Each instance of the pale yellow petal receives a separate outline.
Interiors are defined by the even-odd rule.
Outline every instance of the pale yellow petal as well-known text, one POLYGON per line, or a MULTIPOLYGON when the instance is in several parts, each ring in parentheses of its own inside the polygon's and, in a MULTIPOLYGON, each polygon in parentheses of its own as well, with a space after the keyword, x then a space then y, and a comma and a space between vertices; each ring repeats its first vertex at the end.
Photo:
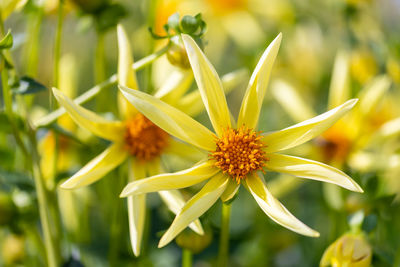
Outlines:
POLYGON ((231 126, 229 112, 223 88, 222 84, 218 75, 214 68, 192 38, 188 35, 183 34, 182 37, 188 56, 201 96, 206 109, 214 129, 218 136, 222 136, 225 129, 231 126))
MULTIPOLYGON (((182 194, 177 190, 169 190, 167 191, 160 191, 158 192, 160 196, 164 202, 167 206, 175 215, 179 213, 185 204, 185 200, 183 198, 182 194)), ((189 225, 190 228, 195 232, 203 236, 204 232, 204 231, 200 222, 200 220, 196 220, 190 224, 189 225)))
POLYGON ((247 177, 244 184, 249 191, 253 196, 260 207, 272 220, 281 225, 293 231, 306 236, 318 237, 319 233, 313 230, 304 224, 291 214, 267 189, 263 180, 263 179, 256 174, 252 174, 247 177))
POLYGON ((173 138, 168 139, 168 145, 163 151, 163 153, 168 154, 175 155, 187 160, 191 161, 196 162, 207 156, 207 154, 204 150, 200 150, 194 146, 185 143, 180 141, 173 138))
POLYGON ((235 180, 231 179, 229 179, 227 187, 223 194, 221 196, 221 200, 224 202, 226 202, 232 199, 236 194, 240 186, 235 180))
MULTIPOLYGON (((118 79, 118 83, 124 86, 137 90, 139 89, 135 72, 132 67, 133 63, 133 56, 131 48, 129 43, 129 39, 122 25, 118 24, 117 27, 118 49, 118 74, 117 72, 118 79)), ((124 118, 128 118, 134 116, 137 112, 133 106, 119 93, 118 98, 118 106, 120 113, 124 118)))
POLYGON ((208 151, 214 150, 216 145, 214 140, 215 138, 213 133, 205 127, 184 113, 154 97, 145 93, 120 86, 121 91, 128 100, 145 116, 162 129, 172 135, 186 142, 208 151))
POLYGON ((162 85, 157 91, 154 95, 157 98, 173 106, 189 89, 192 84, 193 80, 193 75, 191 70, 176 70, 178 71, 173 71, 162 85))
POLYGON ((128 152, 124 149, 123 144, 117 143, 113 144, 99 155, 88 163, 74 175, 69 179, 62 184, 60 188, 67 189, 72 189, 77 188, 91 184, 95 182, 104 176, 109 172, 121 164, 128 156, 128 152))
POLYGON ((346 101, 350 98, 349 71, 348 54, 343 51, 337 53, 335 60, 329 91, 328 108, 331 109, 338 106, 346 101))
POLYGON ((126 197, 133 194, 137 194, 167 190, 183 188, 199 183, 207 179, 217 173, 219 169, 213 166, 213 162, 207 161, 188 169, 174 173, 169 173, 161 174, 129 183, 123 190, 120 196, 122 197, 126 197))
POLYGON ((190 199, 182 209, 180 213, 176 216, 173 222, 167 231, 162 237, 159 243, 159 247, 163 247, 170 242, 183 230, 193 221, 198 218, 210 208, 218 199, 222 194, 226 188, 228 183, 229 179, 226 175, 220 173, 215 176, 195 195, 190 199))
POLYGON ((270 77, 273 65, 279 49, 282 37, 282 34, 279 34, 271 43, 267 48, 260 59, 250 79, 249 84, 242 102, 238 119, 237 125, 239 126, 245 125, 249 128, 256 128, 259 117, 260 112, 270 77))
POLYGON ((361 188, 356 182, 343 172, 338 169, 322 163, 315 161, 307 159, 291 156, 279 154, 268 154, 268 161, 266 164, 266 169, 277 172, 290 174, 298 177, 322 181, 335 184, 350 190, 358 192, 364 192, 361 188))
POLYGON ((99 116, 93 112, 86 109, 78 105, 73 101, 64 95, 62 92, 55 88, 53 88, 53 93, 57 100, 67 111, 74 121, 82 127, 90 131, 97 136, 112 141, 121 141, 124 137, 125 127, 122 122, 112 121, 107 120, 99 116))
POLYGON ((279 131, 267 134, 263 137, 263 141, 266 146, 265 151, 270 153, 287 149, 300 145, 308 141, 321 134, 331 126, 351 109, 352 109, 357 102, 357 99, 352 99, 341 105, 333 109, 315 117, 292 126, 279 131))
MULTIPOLYGON (((175 106, 175 107, 184 112, 190 116, 197 116, 200 112, 204 110, 204 105, 201 99, 200 90, 195 90, 190 93, 179 99, 175 106)), ((227 74, 222 77, 221 80, 225 94, 227 94, 232 91, 235 87, 239 85, 244 81, 248 74, 247 70, 243 69, 240 69, 233 72, 227 74)))
POLYGON ((383 124, 378 130, 376 134, 378 138, 389 138, 393 137, 400 136, 400 117, 398 117, 383 124))
POLYGON ((295 122, 300 122, 311 118, 316 116, 315 112, 310 108, 310 104, 306 104, 300 95, 298 91, 294 89, 291 85, 286 82, 282 80, 274 81, 271 87, 272 94, 274 97, 290 116, 295 122))
POLYGON ((146 177, 146 168, 145 164, 144 164, 133 157, 130 157, 129 164, 129 168, 128 172, 129 182, 133 182, 133 181, 141 179, 146 177))
POLYGON ((145 220, 146 210, 146 194, 139 194, 141 195, 129 196, 127 199, 128 213, 129 227, 130 239, 133 252, 137 258, 140 254, 141 243, 142 239, 145 220))
POLYGON ((376 108, 381 101, 384 95, 388 90, 391 84, 390 78, 386 75, 382 75, 372 79, 362 90, 359 95, 359 99, 360 101, 358 106, 360 111, 365 115, 373 113, 376 111, 376 108))

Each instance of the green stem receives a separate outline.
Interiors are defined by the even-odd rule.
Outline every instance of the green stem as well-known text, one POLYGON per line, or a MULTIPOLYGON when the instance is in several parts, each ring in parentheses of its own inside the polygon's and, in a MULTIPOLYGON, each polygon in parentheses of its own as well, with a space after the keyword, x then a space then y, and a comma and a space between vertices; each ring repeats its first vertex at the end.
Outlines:
POLYGON ((58 11, 57 27, 56 31, 54 47, 54 70, 53 75, 54 79, 53 83, 55 87, 59 88, 59 65, 61 54, 61 42, 63 23, 63 4, 64 0, 59 0, 58 11))
POLYGON ((49 205, 48 197, 47 192, 44 185, 44 180, 40 168, 40 159, 37 151, 36 132, 29 128, 29 139, 31 144, 32 154, 31 152, 32 166, 33 176, 34 178, 39 208, 39 212, 43 233, 47 259, 47 263, 49 267, 58 267, 60 262, 60 253, 57 246, 58 242, 56 236, 52 233, 50 220, 49 205))
POLYGON ((220 240, 218 258, 218 262, 217 266, 220 267, 224 267, 228 266, 229 252, 229 229, 230 221, 231 205, 229 202, 228 204, 224 203, 222 205, 222 211, 220 240))
POLYGON ((38 62, 38 56, 39 46, 40 38, 39 40, 40 34, 41 25, 43 18, 43 11, 41 7, 29 16, 28 20, 27 31, 28 36, 26 45, 25 50, 25 58, 27 58, 26 71, 27 75, 32 77, 36 76, 37 72, 38 62))
POLYGON ((192 255, 191 251, 185 248, 183 248, 182 251, 182 267, 191 267, 192 265, 192 255))
POLYGON ((106 79, 105 62, 105 33, 101 32, 97 32, 97 40, 95 52, 94 65, 94 71, 95 83, 97 84, 102 82, 106 79))
MULTIPOLYGON (((86 92, 74 99, 74 102, 78 104, 82 104, 88 101, 97 95, 101 91, 117 84, 117 75, 115 74, 103 82, 87 90, 86 92)), ((166 53, 169 48, 169 45, 166 46, 152 54, 138 61, 133 64, 133 69, 137 71, 141 69, 150 64, 159 57, 166 53)), ((63 108, 60 108, 50 113, 34 123, 34 127, 41 127, 46 126, 54 122, 67 111, 63 108)))

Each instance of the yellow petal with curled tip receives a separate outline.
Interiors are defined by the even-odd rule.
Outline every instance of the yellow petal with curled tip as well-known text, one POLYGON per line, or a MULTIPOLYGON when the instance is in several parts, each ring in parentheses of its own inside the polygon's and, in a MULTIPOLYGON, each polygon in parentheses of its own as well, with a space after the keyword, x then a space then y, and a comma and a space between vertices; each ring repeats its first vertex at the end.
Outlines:
POLYGON ((350 98, 349 72, 349 62, 348 54, 343 51, 337 53, 333 69, 331 81, 329 91, 328 105, 328 109, 331 109, 337 106, 346 101, 350 98))
POLYGON ((266 146, 263 150, 270 153, 287 149, 300 145, 314 138, 322 133, 330 127, 351 109, 352 109, 358 100, 356 99, 352 99, 341 105, 333 109, 315 117, 292 126, 276 132, 271 133, 264 135, 262 139, 266 146))
MULTIPOLYGON (((133 63, 133 56, 128 37, 122 25, 119 24, 117 27, 118 49, 118 74, 117 72, 118 79, 118 83, 124 86, 137 90, 139 89, 135 72, 132 67, 133 63)), ((119 93, 118 98, 118 107, 121 115, 125 118, 129 118, 134 116, 137 112, 133 106, 119 93)))
POLYGON ((122 86, 119 86, 121 91, 128 100, 145 116, 160 128, 172 135, 188 143, 208 151, 213 151, 215 148, 215 138, 213 133, 205 127, 184 113, 154 97, 145 93, 122 86))
POLYGON ((69 179, 63 183, 60 187, 64 189, 73 189, 88 185, 94 183, 116 167, 120 165, 128 156, 128 152, 123 148, 124 144, 118 143, 114 143, 99 155, 88 163, 74 175, 69 179))
POLYGON ((183 188, 199 183, 209 178, 215 174, 220 170, 213 166, 213 162, 207 161, 188 169, 174 173, 169 173, 161 174, 129 183, 123 190, 120 197, 126 197, 133 194, 139 194, 167 190, 183 188))
POLYGON ((281 32, 271 43, 267 48, 260 59, 250 79, 249 84, 242 102, 237 123, 238 127, 244 125, 249 128, 255 129, 257 125, 262 104, 266 91, 268 84, 273 65, 279 49, 282 37, 281 32))
POLYGON ((131 245, 135 256, 139 256, 140 254, 141 243, 142 239, 145 220, 146 210, 146 194, 138 195, 127 197, 128 209, 129 228, 131 245))
MULTIPOLYGON (((158 192, 160 196, 167 206, 174 214, 178 214, 181 210, 185 204, 185 200, 183 198, 182 194, 177 190, 169 190, 167 191, 160 191, 158 192)), ((204 231, 200 222, 201 221, 197 219, 188 226, 195 232, 200 235, 204 235, 204 231)))
POLYGON ((268 190, 265 185, 263 179, 256 174, 252 174, 247 177, 244 181, 245 186, 255 199, 258 204, 263 211, 274 221, 279 224, 293 231, 303 235, 314 237, 318 237, 319 233, 313 230, 300 221, 289 212, 268 190))
MULTIPOLYGON (((204 105, 201 99, 201 96, 199 90, 195 90, 190 93, 179 99, 175 106, 175 107, 184 112, 190 116, 197 116, 200 112, 204 110, 204 105)), ((248 74, 247 70, 243 69, 238 70, 234 71, 223 76, 221 80, 225 94, 229 93, 231 91, 242 82, 246 78, 248 74)))
POLYGON ((269 170, 277 172, 290 174, 298 177, 322 181, 338 185, 349 190, 357 192, 364 192, 361 188, 356 182, 343 172, 331 166, 315 161, 307 159, 291 156, 279 154, 268 154, 268 160, 265 167, 269 170))
POLYGON ((183 230, 193 221, 198 218, 210 208, 218 199, 222 194, 226 188, 230 178, 223 174, 220 173, 215 176, 195 195, 190 199, 182 209, 180 213, 176 216, 173 222, 167 231, 162 237, 160 241, 158 246, 159 248, 164 246, 170 242, 183 230))
POLYGON ((300 122, 311 118, 316 116, 315 112, 306 104, 299 94, 291 85, 286 82, 281 80, 276 80, 278 81, 274 81, 271 87, 272 94, 279 103, 286 111, 292 119, 296 122, 300 122))
POLYGON ((56 88, 53 88, 54 95, 59 103, 66 109, 68 113, 77 124, 86 129, 90 131, 97 136, 108 140, 117 142, 122 141, 124 137, 125 127, 123 123, 118 121, 110 121, 103 118, 99 116, 93 112, 86 109, 75 103, 56 88))
POLYGON ((182 37, 188 56, 201 96, 206 109, 214 129, 218 136, 222 136, 224 130, 231 126, 229 112, 223 88, 220 78, 212 65, 192 38, 188 35, 183 34, 182 37))

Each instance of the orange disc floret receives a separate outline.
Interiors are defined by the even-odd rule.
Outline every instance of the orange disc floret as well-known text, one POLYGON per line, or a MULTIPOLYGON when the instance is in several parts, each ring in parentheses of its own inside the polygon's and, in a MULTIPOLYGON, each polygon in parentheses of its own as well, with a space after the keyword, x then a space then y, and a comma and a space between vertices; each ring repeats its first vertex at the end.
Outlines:
POLYGON ((243 126, 238 129, 229 128, 223 133, 222 137, 218 138, 216 142, 216 150, 209 155, 215 160, 215 166, 221 169, 224 173, 228 173, 238 184, 251 172, 259 170, 263 171, 266 161, 268 160, 264 151, 263 150, 264 144, 261 140, 261 136, 256 132, 251 129, 248 129, 243 126))
POLYGON ((148 161, 160 155, 163 149, 167 146, 168 142, 168 134, 153 123, 144 116, 142 114, 138 113, 134 118, 126 122, 126 127, 125 138, 126 148, 130 154, 136 157, 140 160, 148 161))

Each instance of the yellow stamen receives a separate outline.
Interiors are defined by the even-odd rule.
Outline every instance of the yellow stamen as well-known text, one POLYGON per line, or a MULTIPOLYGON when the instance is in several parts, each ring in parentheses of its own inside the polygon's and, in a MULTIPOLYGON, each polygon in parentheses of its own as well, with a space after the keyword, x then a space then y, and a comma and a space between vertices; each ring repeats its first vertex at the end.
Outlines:
POLYGON ((217 139, 216 143, 217 147, 215 151, 211 153, 211 157, 216 161, 214 165, 219 168, 225 173, 228 173, 238 183, 240 183, 242 179, 245 179, 246 175, 254 171, 261 170, 262 172, 266 161, 268 160, 262 148, 266 146, 262 143, 261 138, 258 133, 254 132, 252 129, 248 129, 243 126, 237 129, 228 128, 224 133, 221 138, 217 139))
POLYGON ((152 159, 160 155, 162 151, 167 145, 168 138, 168 134, 154 124, 144 116, 139 113, 133 119, 126 121, 126 129, 125 136, 126 148, 132 156, 133 155, 143 161, 147 161, 152 159))

